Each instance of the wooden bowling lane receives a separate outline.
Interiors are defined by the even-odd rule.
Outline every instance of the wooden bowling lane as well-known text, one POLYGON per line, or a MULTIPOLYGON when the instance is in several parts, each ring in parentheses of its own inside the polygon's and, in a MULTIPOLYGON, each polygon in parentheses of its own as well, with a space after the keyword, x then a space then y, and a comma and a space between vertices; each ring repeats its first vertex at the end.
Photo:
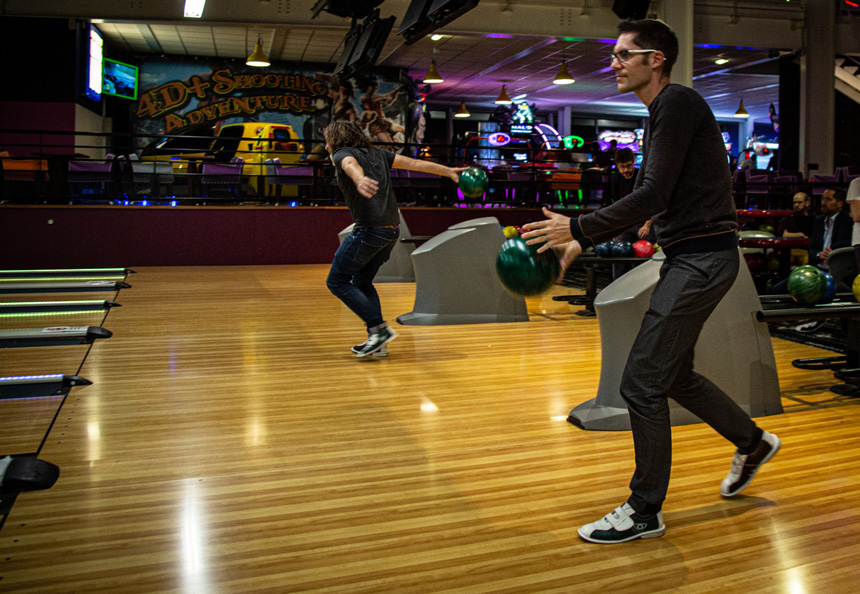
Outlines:
POLYGON ((49 396, 36 398, 0 399, 0 447, 0 455, 37 453, 63 400, 63 396, 49 396))
MULTIPOLYGON (((335 592, 342 593, 508 592, 854 592, 860 518, 854 503, 860 490, 860 401, 831 394, 832 372, 793 369, 791 359, 828 354, 811 347, 774 339, 785 414, 759 419, 760 425, 782 437, 785 446, 740 498, 721 499, 717 487, 731 465, 732 447, 704 425, 675 427, 673 478, 665 508, 666 537, 609 547, 582 543, 575 530, 623 502, 633 465, 629 432, 586 432, 564 421, 571 408, 595 395, 600 373, 598 321, 574 315, 577 308, 549 297, 571 291, 557 287, 547 296, 529 299, 530 323, 425 327, 400 327, 387 359, 356 360, 348 349, 365 337, 359 322, 325 289, 326 266, 137 269, 133 291, 127 292, 106 325, 115 335, 95 345, 81 373, 95 384, 72 389, 41 455, 61 468, 60 479, 51 490, 21 494, 0 534, 0 585, 9 592, 335 592)), ((387 319, 412 310, 415 284, 378 284, 387 319)))

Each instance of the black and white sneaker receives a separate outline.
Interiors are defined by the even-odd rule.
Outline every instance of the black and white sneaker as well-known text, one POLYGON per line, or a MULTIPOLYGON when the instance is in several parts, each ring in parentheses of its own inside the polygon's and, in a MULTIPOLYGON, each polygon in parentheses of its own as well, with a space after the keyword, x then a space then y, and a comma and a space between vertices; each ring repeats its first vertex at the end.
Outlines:
POLYGON ((770 460, 779 450, 781 446, 781 441, 777 436, 765 431, 756 449, 752 454, 744 455, 737 450, 733 458, 730 471, 726 478, 720 483, 720 494, 725 497, 732 497, 738 494, 749 485, 762 465, 770 460))
MULTIPOLYGON (((384 358, 388 356, 388 352, 387 345, 383 345, 380 349, 370 355, 378 358, 384 358)), ((354 354, 358 354, 361 350, 365 348, 367 341, 359 345, 352 346, 351 350, 354 354)))
POLYGON ((665 532, 662 512, 649 516, 637 514, 628 503, 625 503, 596 522, 587 524, 577 530, 579 535, 584 541, 600 544, 612 544, 626 542, 641 538, 654 538, 662 536, 665 532))
POLYGON ((391 328, 385 325, 378 333, 371 334, 360 350, 355 354, 359 358, 374 354, 382 349, 388 343, 399 335, 391 328))
POLYGON ((828 319, 823 319, 802 324, 794 328, 795 331, 805 333, 812 333, 816 332, 820 329, 827 323, 828 319))

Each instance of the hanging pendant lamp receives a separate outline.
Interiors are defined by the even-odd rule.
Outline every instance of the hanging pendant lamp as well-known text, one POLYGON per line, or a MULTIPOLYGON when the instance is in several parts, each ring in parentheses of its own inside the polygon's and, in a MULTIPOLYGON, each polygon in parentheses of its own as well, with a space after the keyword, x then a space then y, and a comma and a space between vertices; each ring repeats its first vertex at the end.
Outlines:
POLYGON ((507 93, 506 89, 506 85, 503 85, 502 89, 499 95, 496 99, 494 104, 504 105, 508 105, 512 104, 512 100, 507 93))
POLYGON ((261 38, 259 36, 253 52, 246 60, 246 65, 254 67, 268 67, 270 63, 269 59, 263 51, 261 38))
POLYGON ((735 114, 736 117, 746 118, 750 117, 750 116, 749 112, 745 109, 743 102, 743 100, 741 99, 739 107, 735 114))
POLYGON ((465 118, 470 116, 470 114, 466 107, 464 102, 461 102, 461 104, 458 110, 454 115, 454 117, 461 118, 465 118))
POLYGON ((558 74, 553 80, 553 84, 560 85, 565 85, 574 83, 575 81, 572 77, 568 71, 566 67, 565 61, 563 61, 558 74))
POLYGON ((423 80, 424 83, 431 84, 436 83, 440 83, 444 82, 444 81, 437 70, 435 60, 431 60, 431 65, 427 74, 423 80))

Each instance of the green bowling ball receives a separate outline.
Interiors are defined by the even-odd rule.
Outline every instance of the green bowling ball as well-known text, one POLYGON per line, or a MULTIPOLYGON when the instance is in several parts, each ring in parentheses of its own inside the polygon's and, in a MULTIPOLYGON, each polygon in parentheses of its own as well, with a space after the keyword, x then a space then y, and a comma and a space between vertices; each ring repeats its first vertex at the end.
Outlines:
POLYGON ((797 302, 804 305, 812 305, 819 302, 826 292, 827 286, 827 281, 823 271, 813 266, 806 265, 796 267, 790 274, 787 285, 789 294, 797 302))
POLYGON ((469 198, 476 198, 484 194, 488 187, 488 180, 486 172, 482 169, 476 167, 472 167, 463 171, 459 175, 459 180, 458 187, 464 195, 469 198))
POLYGON ((767 269, 770 271, 775 271, 779 270, 780 264, 779 257, 774 254, 767 255, 767 269))
POLYGON ((771 234, 775 234, 776 230, 774 226, 770 224, 764 223, 766 224, 761 224, 758 229, 759 231, 766 232, 771 234))
POLYGON ((543 293, 553 285, 561 272, 560 261, 552 248, 538 255, 537 251, 541 244, 527 245, 525 240, 518 238, 511 238, 504 242, 496 260, 496 270, 500 281, 507 290, 516 295, 525 296, 531 296, 543 293))

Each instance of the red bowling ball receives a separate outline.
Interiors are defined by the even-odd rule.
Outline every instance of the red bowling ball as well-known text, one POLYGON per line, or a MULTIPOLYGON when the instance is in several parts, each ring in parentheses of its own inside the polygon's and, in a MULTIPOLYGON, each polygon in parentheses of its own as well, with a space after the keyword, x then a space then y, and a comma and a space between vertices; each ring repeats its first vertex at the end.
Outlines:
POLYGON ((633 246, 634 255, 637 257, 652 257, 655 251, 653 245, 649 241, 645 240, 641 240, 634 243, 633 246))
POLYGON ((752 272, 760 272, 766 270, 767 266, 767 261, 763 253, 759 252, 752 253, 743 254, 749 269, 752 272))

